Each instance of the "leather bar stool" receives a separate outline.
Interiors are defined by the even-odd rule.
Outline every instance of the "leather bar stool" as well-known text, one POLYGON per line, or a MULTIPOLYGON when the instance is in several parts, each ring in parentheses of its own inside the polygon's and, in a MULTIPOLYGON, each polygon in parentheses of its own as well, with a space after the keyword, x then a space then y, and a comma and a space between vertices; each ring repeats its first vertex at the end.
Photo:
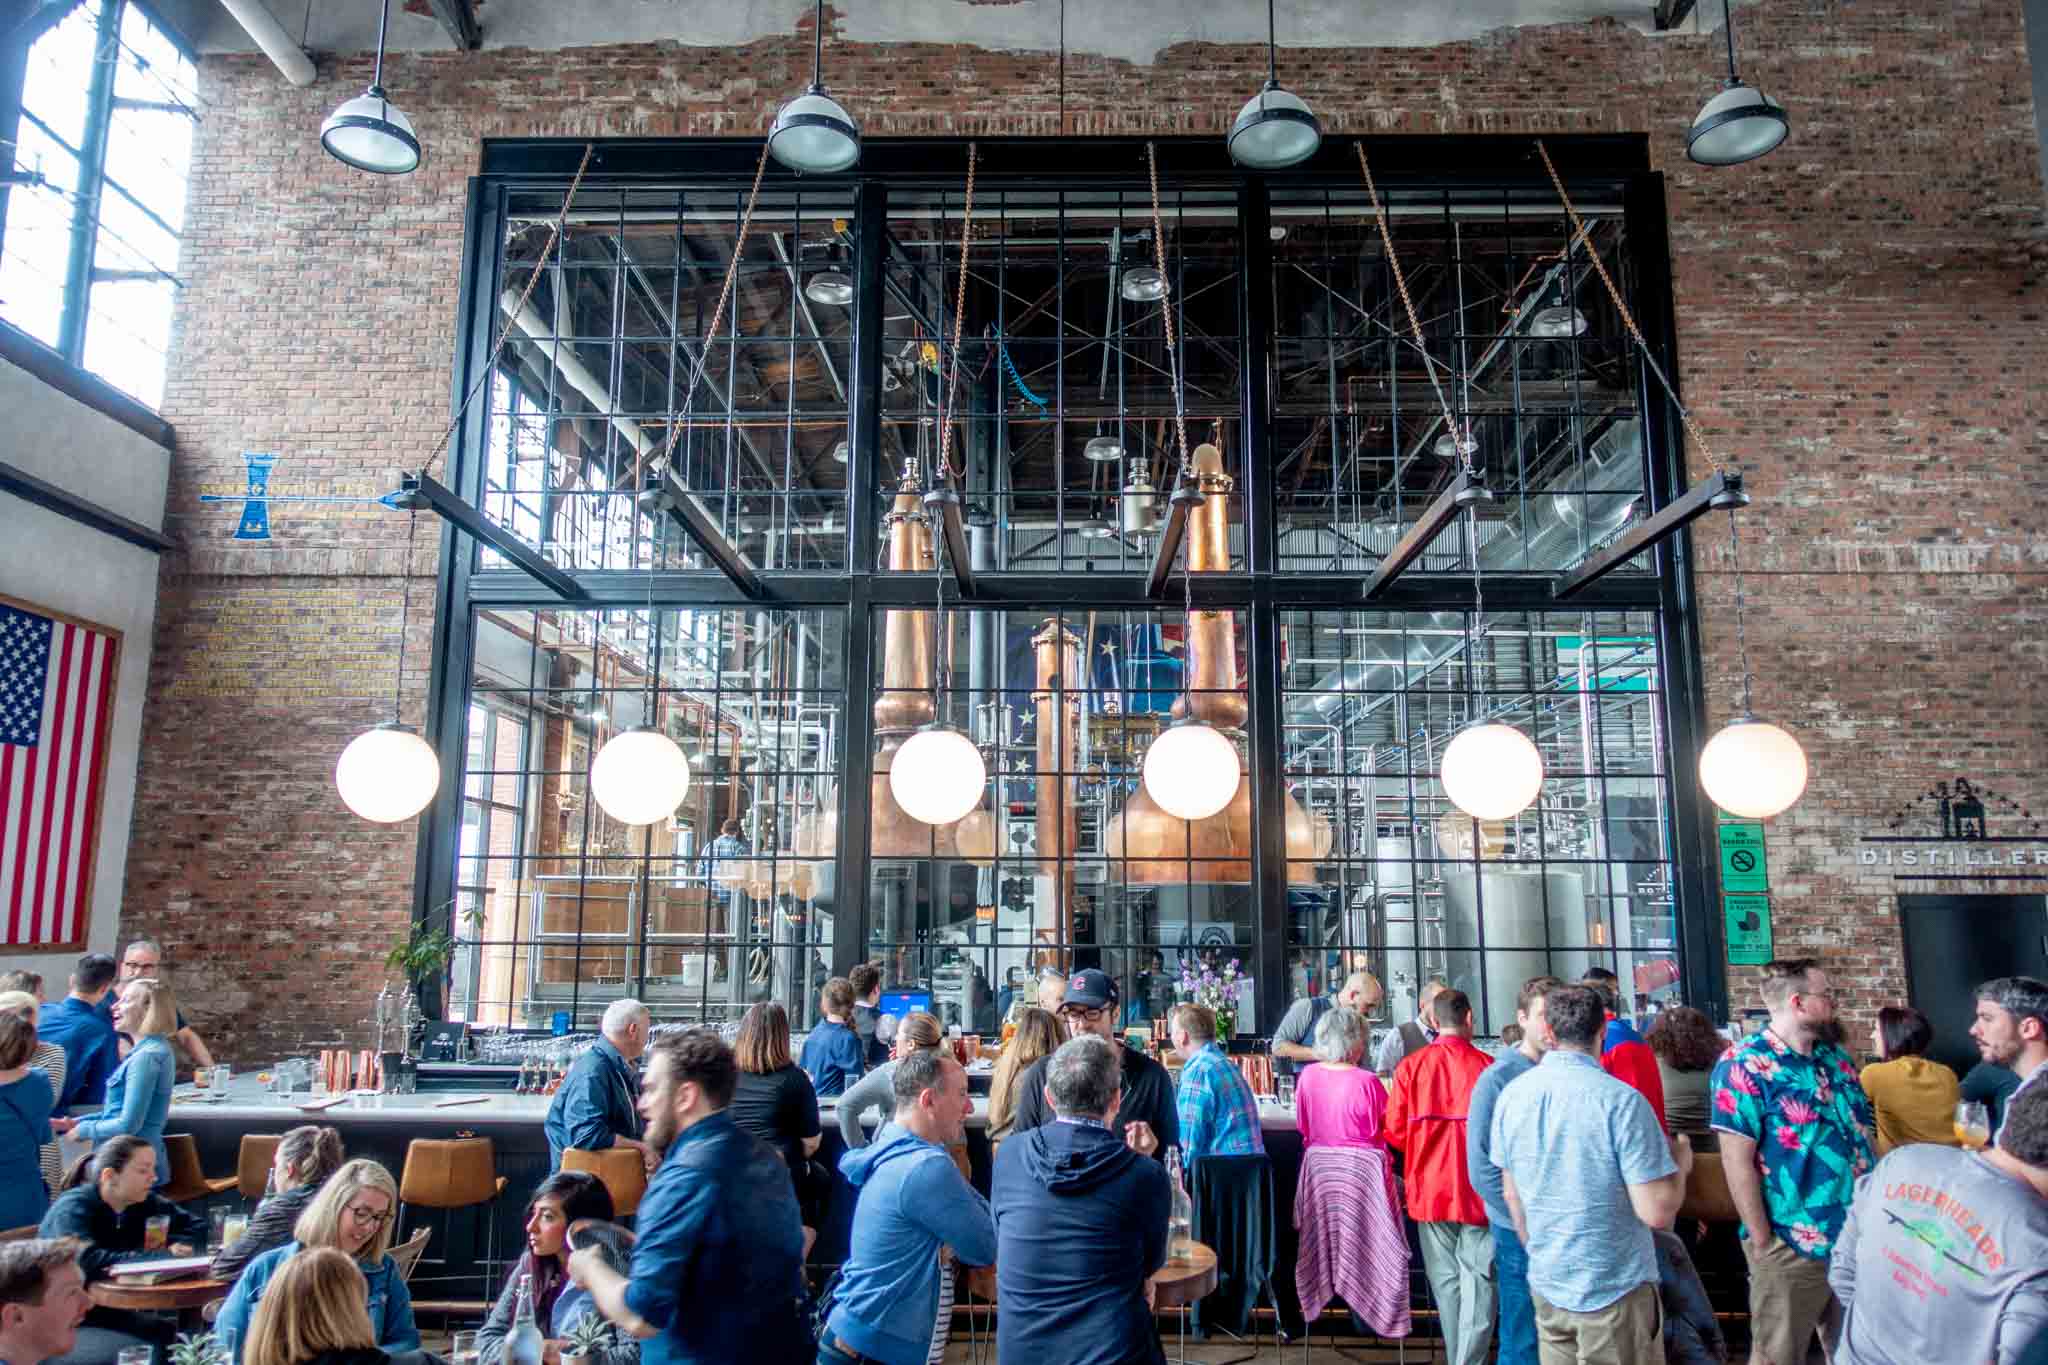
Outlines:
POLYGON ((613 1202, 615 1217, 623 1219, 635 1213, 648 1184, 642 1153, 634 1147, 615 1146, 601 1151, 573 1148, 563 1149, 561 1169, 567 1171, 582 1171, 595 1175, 606 1188, 613 1202))
POLYGON ((235 1187, 243 1199, 251 1201, 260 1200, 267 1192, 270 1173, 275 1162, 280 1136, 272 1134, 244 1134, 240 1140, 235 1187))
POLYGON ((400 1228, 407 1208, 438 1209, 448 1216, 461 1209, 480 1209, 486 1250, 480 1266, 482 1281, 480 1296, 488 1303, 495 1289, 495 1219, 489 1206, 502 1194, 508 1182, 496 1173, 495 1146, 487 1136, 455 1139, 414 1139, 409 1142, 400 1180, 400 1228))
POLYGON ((171 1134, 163 1138, 169 1165, 169 1179, 161 1191, 162 1197, 173 1203, 182 1203, 196 1199, 208 1198, 236 1187, 237 1177, 209 1178, 204 1174, 195 1138, 188 1134, 171 1134))

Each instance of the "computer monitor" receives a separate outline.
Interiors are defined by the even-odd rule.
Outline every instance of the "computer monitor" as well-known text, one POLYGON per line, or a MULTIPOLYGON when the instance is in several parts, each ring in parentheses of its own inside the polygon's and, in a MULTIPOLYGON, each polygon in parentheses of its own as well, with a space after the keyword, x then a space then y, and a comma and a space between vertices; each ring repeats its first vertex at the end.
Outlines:
POLYGON ((931 1012, 933 999, 931 991, 884 991, 880 998, 879 1014, 901 1018, 913 1011, 931 1012))

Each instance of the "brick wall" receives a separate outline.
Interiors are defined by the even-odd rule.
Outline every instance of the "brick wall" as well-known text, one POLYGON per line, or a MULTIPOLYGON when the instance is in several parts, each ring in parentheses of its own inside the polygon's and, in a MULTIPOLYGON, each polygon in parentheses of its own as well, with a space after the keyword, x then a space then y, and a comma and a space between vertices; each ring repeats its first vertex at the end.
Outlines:
MULTIPOLYGON (((1743 70, 1792 111, 1792 140, 1760 164, 1708 172, 1683 158, 1685 124, 1719 81, 1719 38, 1646 39, 1609 24, 1518 31, 1446 48, 1282 53, 1282 71, 1336 133, 1644 131, 1668 176, 1684 384, 1712 441, 1743 467, 1759 500, 1744 522, 1759 711, 1803 736, 1815 770, 1806 800, 1771 827, 1780 951, 1815 950, 1842 968, 1856 1014, 1904 990, 1889 883, 1856 874, 1853 840, 1939 776, 1961 770, 2048 807, 2048 718, 2036 683, 2048 661, 2048 435, 2042 431, 2042 194, 2020 7, 2004 2, 1784 0, 1746 12, 1743 70)), ((167 558, 123 930, 168 938, 193 1015, 237 1059, 333 1040, 359 1020, 407 913, 413 829, 381 830, 351 818, 332 791, 334 755, 387 708, 405 523, 389 513, 279 504, 268 546, 229 541, 232 511, 195 496, 241 488, 243 450, 278 451, 273 492, 384 492, 447 423, 464 181, 485 135, 757 135, 810 74, 807 35, 732 50, 632 47, 394 57, 385 81, 428 145, 423 170, 396 181, 350 172, 318 149, 321 118, 367 80, 367 56, 324 62, 318 84, 296 91, 259 57, 207 59, 167 415, 180 435, 170 520, 187 551, 167 558)), ((1056 57, 911 45, 832 51, 828 74, 869 135, 1061 133, 1056 57)), ((1064 131, 1069 135, 1220 132, 1263 75, 1263 50, 1182 44, 1149 68, 1079 55, 1066 61, 1064 131)), ((1703 623, 1713 719, 1726 718, 1738 690, 1724 533, 1701 535, 1703 623)), ((407 714, 416 720, 431 632, 415 610, 407 714)), ((427 603, 435 537, 426 533, 413 561, 416 605, 427 603)))

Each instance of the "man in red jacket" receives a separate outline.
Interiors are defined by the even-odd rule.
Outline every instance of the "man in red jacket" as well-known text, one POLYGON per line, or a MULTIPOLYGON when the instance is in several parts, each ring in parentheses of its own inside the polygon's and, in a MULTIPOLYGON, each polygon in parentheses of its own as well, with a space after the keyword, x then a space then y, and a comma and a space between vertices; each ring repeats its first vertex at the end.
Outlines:
POLYGON ((1436 1301, 1446 1345, 1447 1365, 1484 1365, 1491 1348, 1495 1308, 1492 1237, 1483 1203, 1469 1180, 1466 1155, 1467 1119, 1472 1091, 1493 1059, 1472 1044, 1472 1007, 1464 992, 1446 989, 1434 999, 1437 1039, 1402 1060, 1396 1070, 1385 1122, 1387 1141, 1405 1154, 1407 1212, 1417 1222, 1427 1275, 1436 1301))
POLYGON ((1584 973, 1579 984, 1593 989, 1603 998, 1607 1021, 1600 1059, 1602 1068, 1609 1074, 1635 1088, 1649 1103, 1659 1125, 1669 1132, 1665 1117, 1663 1085, 1655 1054, 1623 1012, 1617 974, 1595 966, 1584 973))

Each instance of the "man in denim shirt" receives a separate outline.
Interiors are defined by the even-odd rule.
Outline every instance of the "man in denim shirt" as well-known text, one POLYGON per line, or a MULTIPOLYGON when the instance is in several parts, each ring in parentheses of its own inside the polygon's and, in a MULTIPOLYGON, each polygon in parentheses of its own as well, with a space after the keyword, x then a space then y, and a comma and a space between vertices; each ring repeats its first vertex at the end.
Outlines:
POLYGON ((1499 1098, 1491 1122, 1490 1151, 1503 1170, 1502 1193, 1529 1261, 1528 1273, 1542 1358, 1576 1360, 1583 1365, 1628 1365, 1662 1358, 1657 1262, 1651 1228, 1670 1226, 1682 1201, 1690 1148, 1681 1142, 1677 1161, 1648 1104, 1637 1091, 1603 1071, 1598 1060, 1606 1019, 1600 994, 1581 986, 1556 989, 1545 996, 1545 1016, 1556 1043, 1537 1066, 1509 1084, 1499 1098))
POLYGON ((647 1006, 634 999, 620 999, 608 1005, 601 1023, 602 1038, 575 1060, 551 1102, 543 1125, 551 1156, 551 1170, 560 1170, 565 1149, 597 1151, 625 1145, 639 1150, 649 1171, 658 1160, 653 1147, 640 1140, 640 1123, 636 1110, 640 1086, 631 1065, 646 1050, 651 1020, 647 1006))
POLYGON ((814 1353, 797 1313, 804 1231, 788 1171, 777 1151, 737 1126, 725 1112, 737 1079, 734 1054, 711 1029, 696 1029, 657 1041, 651 1048, 640 1104, 648 1142, 664 1155, 636 1215, 639 1234, 628 1277, 610 1268, 599 1246, 587 1244, 571 1256, 567 1270, 607 1319, 642 1341, 642 1365, 723 1365, 737 1361, 799 1361, 814 1353))

